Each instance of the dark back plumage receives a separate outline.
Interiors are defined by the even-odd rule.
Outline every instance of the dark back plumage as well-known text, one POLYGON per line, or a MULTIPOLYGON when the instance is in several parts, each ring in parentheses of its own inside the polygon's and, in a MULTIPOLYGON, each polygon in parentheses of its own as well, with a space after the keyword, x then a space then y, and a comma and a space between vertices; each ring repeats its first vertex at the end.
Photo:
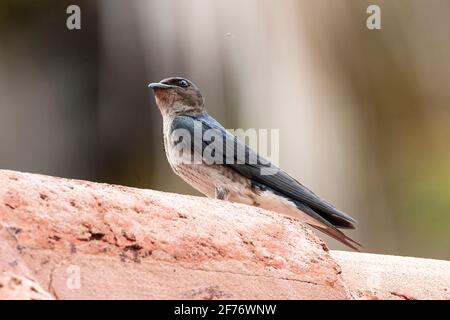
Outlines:
MULTIPOLYGON (((190 116, 178 116, 173 119, 171 130, 181 129, 188 130, 193 138, 195 130, 202 132, 208 130, 215 130, 222 135, 222 142, 215 140, 211 142, 202 140, 202 144, 191 142, 191 150, 205 157, 209 156, 202 151, 212 143, 216 153, 214 158, 222 157, 221 165, 227 166, 249 179, 256 188, 263 190, 269 190, 291 201, 303 212, 311 216, 322 223, 323 227, 312 226, 331 236, 356 250, 359 250, 353 244, 360 245, 348 237, 336 228, 354 229, 356 221, 351 217, 329 204, 289 175, 266 159, 260 156, 254 151, 246 145, 242 143, 219 123, 207 113, 205 112, 199 114, 190 116), (237 150, 244 150, 245 158, 240 160, 237 150), (270 169, 271 174, 262 174, 263 169, 270 169), (225 158, 231 154, 233 155, 233 159, 232 163, 225 158), (249 159, 257 159, 251 163, 249 159)), ((211 159, 206 159, 209 163, 211 163, 211 159)))

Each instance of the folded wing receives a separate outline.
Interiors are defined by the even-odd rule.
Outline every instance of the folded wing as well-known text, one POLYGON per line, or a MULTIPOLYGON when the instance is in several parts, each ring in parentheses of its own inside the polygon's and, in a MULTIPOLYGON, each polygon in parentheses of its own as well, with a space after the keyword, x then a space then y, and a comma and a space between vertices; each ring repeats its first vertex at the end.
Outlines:
MULTIPOLYGON (((172 130, 183 128, 184 130, 188 130, 193 138, 195 132, 205 132, 209 130, 214 130, 214 136, 221 136, 221 139, 212 139, 212 141, 191 141, 190 149, 205 158, 212 155, 203 151, 208 147, 215 150, 214 159, 222 158, 222 165, 229 167, 249 179, 260 187, 268 189, 292 201, 302 211, 320 222, 320 226, 314 225, 313 226, 351 247, 357 249, 352 243, 359 245, 336 228, 349 229, 354 229, 356 221, 351 217, 329 204, 278 167, 261 157, 246 145, 242 143, 234 136, 225 129, 213 118, 206 113, 194 117, 186 116, 177 116, 172 123, 172 130)), ((209 162, 213 159, 205 159, 209 162)))

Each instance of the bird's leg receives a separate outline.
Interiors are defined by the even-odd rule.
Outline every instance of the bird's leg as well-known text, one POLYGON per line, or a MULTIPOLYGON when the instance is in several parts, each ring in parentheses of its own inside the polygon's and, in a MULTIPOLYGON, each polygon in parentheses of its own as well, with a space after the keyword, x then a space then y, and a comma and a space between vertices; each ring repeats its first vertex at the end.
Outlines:
POLYGON ((228 190, 224 187, 220 185, 215 187, 215 198, 221 200, 226 200, 228 196, 228 190))

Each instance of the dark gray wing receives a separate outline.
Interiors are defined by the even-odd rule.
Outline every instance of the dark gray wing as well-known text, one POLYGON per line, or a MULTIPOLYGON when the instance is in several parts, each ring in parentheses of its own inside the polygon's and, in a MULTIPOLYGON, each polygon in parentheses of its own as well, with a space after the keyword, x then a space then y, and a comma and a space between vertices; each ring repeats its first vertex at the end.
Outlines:
MULTIPOLYGON (((208 153, 204 153, 205 149, 213 143, 215 152, 214 159, 223 159, 221 164, 231 168, 249 179, 259 188, 268 189, 294 202, 299 209, 315 218, 326 226, 342 228, 355 228, 356 221, 346 214, 340 211, 319 197, 285 172, 265 159, 256 154, 253 150, 241 142, 234 136, 225 129, 213 118, 205 112, 194 117, 188 116, 179 116, 175 118, 172 124, 172 130, 181 128, 190 132, 191 136, 194 136, 194 131, 203 133, 209 130, 213 130, 221 135, 222 139, 205 142, 203 138, 200 143, 195 143, 191 140, 191 149, 204 157, 211 157, 208 153), (238 150, 244 150, 240 154, 238 150), (246 157, 241 157, 243 153, 246 157)), ((337 230, 338 234, 334 234, 321 230, 335 237, 342 238, 342 233, 337 230)), ((208 162, 212 159, 206 159, 208 162)))

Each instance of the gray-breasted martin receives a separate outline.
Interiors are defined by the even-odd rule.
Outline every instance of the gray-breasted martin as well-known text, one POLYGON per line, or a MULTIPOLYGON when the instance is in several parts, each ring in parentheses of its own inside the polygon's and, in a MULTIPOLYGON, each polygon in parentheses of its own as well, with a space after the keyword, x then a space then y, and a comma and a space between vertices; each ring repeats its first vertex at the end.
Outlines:
POLYGON ((209 197, 255 206, 280 213, 305 222, 357 251, 359 244, 337 229, 354 229, 356 221, 351 217, 330 205, 285 172, 259 155, 246 145, 242 143, 206 112, 204 99, 198 88, 189 80, 178 77, 172 77, 149 85, 154 91, 156 102, 163 117, 164 142, 166 155, 173 171, 194 188, 209 197))

